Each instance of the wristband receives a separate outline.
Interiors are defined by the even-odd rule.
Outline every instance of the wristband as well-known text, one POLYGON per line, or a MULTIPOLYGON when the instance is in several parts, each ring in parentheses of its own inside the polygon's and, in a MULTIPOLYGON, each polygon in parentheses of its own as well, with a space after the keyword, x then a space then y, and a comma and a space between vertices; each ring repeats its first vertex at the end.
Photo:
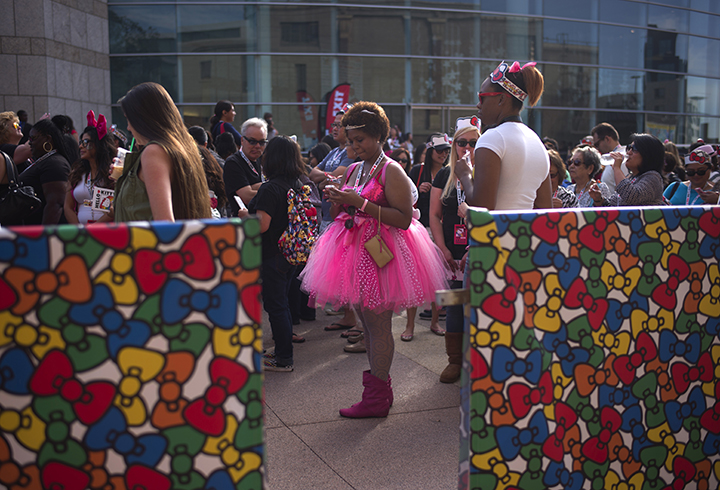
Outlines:
POLYGON ((361 208, 359 210, 362 212, 364 212, 366 207, 368 203, 368 199, 365 199, 363 204, 361 208))

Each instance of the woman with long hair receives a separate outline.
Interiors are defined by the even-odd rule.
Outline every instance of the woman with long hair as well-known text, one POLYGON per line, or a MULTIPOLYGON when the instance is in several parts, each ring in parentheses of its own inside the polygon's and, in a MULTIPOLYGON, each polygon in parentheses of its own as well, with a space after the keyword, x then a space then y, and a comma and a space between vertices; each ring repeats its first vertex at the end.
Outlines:
MULTIPOLYGON (((468 243, 468 232, 465 222, 467 207, 464 190, 461 184, 454 175, 454 169, 458 161, 467 158, 472 163, 474 157, 473 150, 480 136, 477 117, 466 117, 457 120, 453 143, 448 165, 440 170, 434 180, 430 198, 430 225, 435 243, 439 248, 451 273, 449 280, 451 289, 462 289, 463 260, 468 243)), ((459 379, 462 368, 462 346, 464 319, 462 305, 446 307, 446 325, 445 342, 448 364, 440 375, 440 382, 452 383, 459 379)))
POLYGON ((228 132, 232 134, 236 144, 239 147, 242 141, 242 136, 234 127, 231 123, 235 120, 236 112, 234 106, 230 100, 221 100, 216 103, 214 110, 214 114, 210 119, 210 125, 213 141, 215 141, 219 135, 228 132))
POLYGON ((607 197, 603 196, 596 182, 592 185, 589 192, 595 206, 641 206, 664 205, 663 192, 664 187, 661 172, 665 163, 664 158, 665 148, 658 138, 649 134, 631 134, 632 143, 626 145, 626 155, 616 152, 609 153, 615 161, 612 167, 617 185, 614 193, 607 197), (622 171, 621 166, 624 163, 631 174, 626 177, 622 171))
POLYGON ((33 162, 18 177, 19 181, 26 185, 32 186, 42 203, 38 210, 24 220, 24 224, 38 224, 49 225, 58 224, 63 214, 63 208, 70 165, 64 136, 54 123, 49 119, 42 119, 35 124, 30 131, 28 141, 31 147, 33 162))
POLYGON ((411 161, 411 157, 410 152, 405 148, 401 147, 394 150, 390 153, 389 158, 399 163, 406 173, 408 173, 412 167, 411 161))
POLYGON ((132 134, 140 150, 126 156, 123 173, 117 182, 114 203, 115 221, 157 220, 196 219, 211 217, 209 191, 202 162, 194 140, 186 130, 181 116, 171 97, 161 85, 147 81, 134 87, 118 102, 128 122, 128 129, 132 134))
POLYGON ((94 112, 90 111, 87 116, 88 124, 81 135, 79 145, 80 159, 73 164, 68 180, 68 184, 64 206, 65 217, 68 223, 79 223, 86 224, 96 222, 111 221, 111 216, 104 212, 92 209, 92 201, 95 187, 114 189, 114 183, 109 177, 109 170, 117 151, 115 144, 116 139, 108 129, 105 117, 101 114, 96 122, 94 112))
POLYGON ((466 190, 466 198, 469 205, 485 207, 489 210, 505 210, 541 208, 552 208, 549 174, 550 167, 548 154, 542 141, 535 132, 524 124, 520 116, 525 100, 533 107, 542 95, 544 84, 543 76, 535 67, 535 62, 522 66, 516 61, 512 65, 502 62, 484 81, 478 94, 478 115, 485 129, 476 146, 474 177, 471 177, 471 168, 468 164, 457 165, 455 171, 466 190))
POLYGON ((362 322, 370 370, 363 372, 364 389, 361 402, 339 412, 342 416, 356 418, 387 416, 393 397, 389 372, 392 364, 394 349, 391 320, 393 312, 433 301, 436 290, 446 287, 445 270, 442 257, 423 226, 413 218, 413 200, 410 180, 400 166, 385 156, 383 147, 389 131, 389 122, 384 110, 377 103, 361 101, 353 105, 341 119, 348 138, 360 161, 347 168, 340 188, 332 185, 324 187, 334 219, 316 243, 301 277, 304 289, 321 304, 352 305, 362 322))

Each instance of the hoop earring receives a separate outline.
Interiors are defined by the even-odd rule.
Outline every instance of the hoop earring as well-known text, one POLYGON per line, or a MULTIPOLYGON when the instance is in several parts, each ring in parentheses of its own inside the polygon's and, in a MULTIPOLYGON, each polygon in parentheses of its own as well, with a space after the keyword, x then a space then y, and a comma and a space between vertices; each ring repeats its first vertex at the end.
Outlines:
POLYGON ((47 153, 53 150, 52 144, 50 142, 46 141, 43 145, 43 148, 45 151, 47 153), (47 150, 46 145, 50 144, 50 149, 48 149, 47 150))

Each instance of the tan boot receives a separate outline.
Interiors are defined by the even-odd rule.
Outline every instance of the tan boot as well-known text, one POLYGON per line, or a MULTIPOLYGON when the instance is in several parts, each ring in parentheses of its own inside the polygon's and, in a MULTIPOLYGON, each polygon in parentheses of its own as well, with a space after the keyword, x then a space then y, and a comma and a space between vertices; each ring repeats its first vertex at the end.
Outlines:
POLYGON ((446 332, 445 337, 446 350, 448 357, 448 365, 443 371, 440 376, 440 381, 444 383, 453 383, 459 379, 462 371, 462 351, 463 333, 456 333, 446 332))
POLYGON ((364 340, 362 340, 352 344, 347 345, 343 348, 345 352, 354 353, 363 353, 367 352, 364 340))

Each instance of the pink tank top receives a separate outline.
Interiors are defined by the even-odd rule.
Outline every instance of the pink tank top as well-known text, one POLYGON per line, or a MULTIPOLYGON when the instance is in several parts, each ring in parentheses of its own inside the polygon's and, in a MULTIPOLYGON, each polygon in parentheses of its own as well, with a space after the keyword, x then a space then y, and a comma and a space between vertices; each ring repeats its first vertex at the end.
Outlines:
MULTIPOLYGON (((367 183, 360 194, 361 197, 368 199, 368 201, 381 206, 388 206, 388 202, 386 198, 384 184, 380 182, 381 178, 384 182, 387 163, 386 161, 380 172, 367 183)), ((355 163, 351 166, 351 170, 348 172, 348 176, 352 175, 355 167, 362 163, 355 163)), ((352 189, 354 187, 346 182, 342 190, 352 189)))

